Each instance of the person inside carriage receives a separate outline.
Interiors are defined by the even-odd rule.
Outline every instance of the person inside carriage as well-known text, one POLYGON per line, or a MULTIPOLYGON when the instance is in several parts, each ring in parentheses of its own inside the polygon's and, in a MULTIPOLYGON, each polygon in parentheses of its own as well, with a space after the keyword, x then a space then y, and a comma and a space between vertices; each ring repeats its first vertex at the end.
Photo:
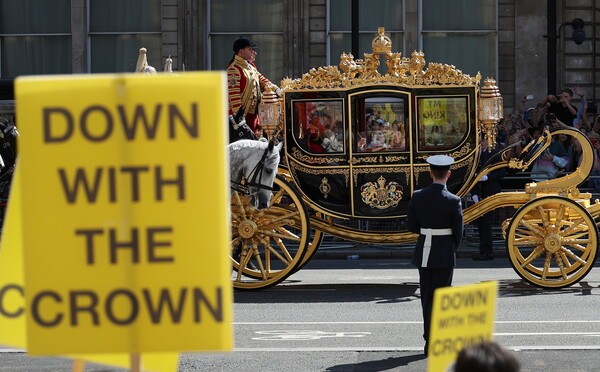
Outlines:
POLYGON ((342 124, 341 116, 336 106, 338 103, 325 104, 310 102, 300 103, 297 111, 299 115, 300 128, 301 132, 298 138, 307 150, 314 153, 335 152, 343 152, 343 135, 341 126, 342 124))
POLYGON ((325 129, 324 133, 324 137, 321 144, 323 148, 324 148, 326 152, 343 152, 343 138, 340 131, 340 122, 333 122, 330 128, 325 129))
POLYGON ((325 135, 326 128, 321 122, 320 116, 321 118, 322 114, 317 110, 315 110, 304 126, 304 136, 308 149, 312 152, 321 153, 326 152, 322 144, 325 135))
POLYGON ((369 151, 373 152, 385 150, 386 151, 404 151, 406 146, 405 141, 405 136, 404 123, 397 120, 402 120, 402 116, 396 113, 389 104, 385 105, 390 107, 384 110, 377 107, 367 109, 365 120, 358 132, 358 151, 369 151))

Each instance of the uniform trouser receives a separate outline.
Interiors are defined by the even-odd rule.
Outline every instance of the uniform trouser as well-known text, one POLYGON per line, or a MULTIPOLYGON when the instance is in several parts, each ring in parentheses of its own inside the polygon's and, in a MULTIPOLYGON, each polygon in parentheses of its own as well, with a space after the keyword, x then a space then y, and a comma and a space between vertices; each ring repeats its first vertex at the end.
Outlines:
POLYGON ((453 275, 453 267, 449 267, 447 268, 419 268, 419 276, 422 310, 423 310, 424 328, 424 333, 423 337, 427 342, 429 339, 429 334, 433 301, 435 289, 443 287, 451 286, 453 275))
POLYGON ((256 114, 248 113, 245 117, 246 123, 252 131, 256 133, 256 132, 258 129, 259 124, 258 115, 256 114))
POLYGON ((479 246, 480 256, 493 256, 493 241, 492 232, 493 212, 489 212, 481 216, 477 221, 477 225, 479 236, 480 241, 479 246))

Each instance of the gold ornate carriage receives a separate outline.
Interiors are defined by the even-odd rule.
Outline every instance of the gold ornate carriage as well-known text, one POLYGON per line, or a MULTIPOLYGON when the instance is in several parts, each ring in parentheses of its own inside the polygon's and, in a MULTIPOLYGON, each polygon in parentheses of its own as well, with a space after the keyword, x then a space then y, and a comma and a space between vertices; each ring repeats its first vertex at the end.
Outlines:
POLYGON ((503 149, 492 161, 479 167, 481 137, 485 135, 490 143, 496 143, 496 125, 502 117, 502 99, 493 79, 486 79, 480 87, 481 76, 470 77, 453 66, 426 62, 422 52, 413 52, 410 59, 393 52, 391 42, 381 27, 372 44, 374 51, 357 60, 350 54, 342 54, 340 65, 314 68, 298 79, 283 79, 281 86, 286 95, 280 99, 272 92, 267 92, 259 112, 262 125, 270 135, 282 129, 285 142, 285 164, 281 166, 275 183, 271 205, 267 210, 253 210, 244 196, 234 193, 231 201, 233 284, 238 289, 261 289, 277 284, 306 264, 316 252, 325 234, 357 242, 384 244, 400 244, 416 240, 416 235, 403 230, 407 206, 413 191, 431 183, 425 158, 434 154, 446 154, 455 158, 448 189, 461 197, 465 197, 483 176, 496 169, 503 167, 525 170, 551 143, 553 136, 563 133, 572 136, 581 143, 583 151, 582 162, 576 171, 564 177, 527 185, 522 192, 502 192, 464 209, 464 219, 467 224, 493 209, 509 206, 517 208, 516 214, 504 221, 503 228, 511 264, 523 279, 540 287, 556 288, 568 286, 582 279, 595 263, 597 248, 597 231, 595 219, 600 213, 600 204, 590 205, 591 194, 580 193, 577 187, 588 177, 593 165, 592 147, 586 136, 571 127, 552 132, 546 131, 537 141, 527 144, 517 157, 510 148, 503 149), (390 222, 395 230, 383 231, 378 227, 381 222, 390 222), (378 70, 381 58, 385 60, 387 74, 381 74, 378 70))

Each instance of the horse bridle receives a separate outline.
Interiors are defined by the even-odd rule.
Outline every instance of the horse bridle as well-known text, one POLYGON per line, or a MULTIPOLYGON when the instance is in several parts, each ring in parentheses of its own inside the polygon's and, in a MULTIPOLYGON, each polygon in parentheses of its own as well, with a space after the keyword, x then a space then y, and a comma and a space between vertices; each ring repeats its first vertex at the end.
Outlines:
POLYGON ((250 173, 249 175, 250 181, 243 175, 239 183, 232 180, 231 183, 231 188, 245 196, 253 196, 257 194, 260 189, 263 189, 272 191, 273 187, 261 184, 256 181, 258 177, 262 178, 262 174, 264 170, 265 162, 268 157, 269 149, 267 148, 264 152, 261 158, 250 173), (251 192, 251 188, 256 188, 256 192, 251 192))

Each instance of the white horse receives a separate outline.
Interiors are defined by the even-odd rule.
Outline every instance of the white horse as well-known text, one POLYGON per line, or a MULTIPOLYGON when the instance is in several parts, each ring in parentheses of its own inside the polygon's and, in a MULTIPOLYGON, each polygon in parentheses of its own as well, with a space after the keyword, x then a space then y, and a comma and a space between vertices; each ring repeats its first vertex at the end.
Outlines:
POLYGON ((228 145, 230 157, 230 177, 232 192, 236 190, 247 196, 251 197, 251 205, 258 210, 268 208, 272 193, 272 188, 277 172, 280 159, 280 151, 283 145, 283 141, 276 145, 273 140, 267 142, 266 138, 259 140, 240 140, 228 145))

